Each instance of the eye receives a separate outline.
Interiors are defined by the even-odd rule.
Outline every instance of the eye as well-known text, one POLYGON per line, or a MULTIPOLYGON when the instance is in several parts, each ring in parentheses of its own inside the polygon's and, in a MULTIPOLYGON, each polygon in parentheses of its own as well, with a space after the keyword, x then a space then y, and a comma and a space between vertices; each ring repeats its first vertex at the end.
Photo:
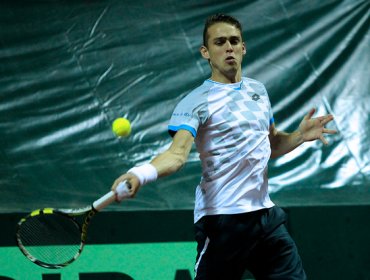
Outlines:
POLYGON ((226 41, 226 39, 220 38, 221 39, 217 39, 214 41, 215 45, 220 46, 222 46, 226 41))
POLYGON ((232 45, 236 45, 239 44, 240 40, 239 38, 232 38, 231 37, 230 42, 232 45))

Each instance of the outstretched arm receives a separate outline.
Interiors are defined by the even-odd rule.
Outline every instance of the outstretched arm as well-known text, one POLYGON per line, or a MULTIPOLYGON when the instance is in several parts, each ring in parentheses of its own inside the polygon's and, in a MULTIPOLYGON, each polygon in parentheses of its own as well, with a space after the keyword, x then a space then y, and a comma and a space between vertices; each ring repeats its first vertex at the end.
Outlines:
POLYGON ((325 125, 334 119, 332 115, 327 115, 315 118, 312 117, 316 110, 315 109, 311 109, 308 114, 304 117, 299 126, 297 130, 291 133, 287 133, 279 131, 275 128, 274 123, 270 128, 270 134, 269 136, 272 153, 271 154, 271 159, 285 154, 291 151, 300 145, 305 142, 316 140, 321 140, 326 146, 328 143, 324 136, 326 134, 334 134, 338 132, 336 130, 332 130, 325 128, 325 125))
MULTIPOLYGON (((155 157, 150 163, 157 173, 158 177, 162 177, 170 175, 178 171, 186 162, 192 146, 194 139, 191 133, 185 130, 179 130, 175 135, 172 143, 168 149, 164 152, 155 157)), ((136 194, 140 187, 140 182, 138 177, 131 173, 125 173, 116 179, 112 187, 112 191, 116 189, 119 183, 126 180, 130 183, 131 187, 130 193, 132 197, 136 194)))

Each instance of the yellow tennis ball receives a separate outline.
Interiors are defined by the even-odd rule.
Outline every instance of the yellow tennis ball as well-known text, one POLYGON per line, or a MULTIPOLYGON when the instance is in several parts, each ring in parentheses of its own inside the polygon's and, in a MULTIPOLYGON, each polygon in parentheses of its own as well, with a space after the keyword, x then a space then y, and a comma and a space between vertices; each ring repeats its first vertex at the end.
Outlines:
POLYGON ((131 126, 130 121, 125 118, 116 118, 112 124, 112 130, 115 135, 121 137, 127 137, 131 132, 131 126))

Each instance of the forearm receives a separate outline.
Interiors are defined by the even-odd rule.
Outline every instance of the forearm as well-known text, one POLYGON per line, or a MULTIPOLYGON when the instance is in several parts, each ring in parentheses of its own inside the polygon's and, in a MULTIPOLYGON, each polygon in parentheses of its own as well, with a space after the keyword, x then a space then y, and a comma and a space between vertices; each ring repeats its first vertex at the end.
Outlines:
POLYGON ((334 134, 338 132, 335 130, 325 128, 326 124, 333 120, 333 116, 329 115, 313 118, 312 117, 315 112, 314 108, 309 111, 309 112, 303 119, 300 124, 298 128, 295 132, 289 133, 282 132, 276 129, 274 124, 271 125, 269 138, 272 152, 271 155, 271 159, 285 154, 291 151, 303 143, 309 141, 320 140, 325 145, 329 144, 328 143, 323 134, 334 134))
MULTIPOLYGON (((112 190, 115 191, 118 185, 123 181, 127 181, 131 187, 130 190, 130 196, 133 198, 140 187, 148 183, 155 181, 158 177, 162 177, 170 175, 179 170, 185 164, 191 149, 194 139, 191 133, 185 130, 181 130, 177 132, 169 149, 155 157, 151 162, 138 166, 132 168, 126 173, 117 178, 112 186, 112 190)), ((122 197, 117 196, 117 200, 121 200, 122 197)))
POLYGON ((172 151, 168 150, 154 158, 151 162, 151 163, 156 169, 158 173, 158 177, 162 177, 170 175, 176 172, 182 168, 186 161, 186 156, 179 154, 173 153, 172 151))
POLYGON ((164 153, 160 154, 151 161, 151 163, 156 169, 158 173, 158 177, 162 177, 170 175, 176 172, 181 169, 186 162, 190 152, 194 139, 190 133, 186 131, 178 131, 174 137, 174 140, 170 147, 164 153))
POLYGON ((274 136, 270 137, 271 151, 271 158, 275 158, 282 155, 288 153, 296 148, 303 143, 304 143, 301 132, 298 130, 291 133, 287 133, 282 131, 275 131, 274 136))

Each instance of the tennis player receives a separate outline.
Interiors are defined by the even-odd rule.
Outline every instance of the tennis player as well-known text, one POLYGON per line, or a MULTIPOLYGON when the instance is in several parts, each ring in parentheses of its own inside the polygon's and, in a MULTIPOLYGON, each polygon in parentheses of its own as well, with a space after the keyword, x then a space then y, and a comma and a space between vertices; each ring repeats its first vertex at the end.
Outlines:
POLYGON ((132 197, 140 187, 161 177, 169 175, 177 171, 185 164, 194 141, 201 160, 202 176, 196 191, 194 218, 198 253, 195 268, 196 279, 223 280, 240 279, 247 268, 257 279, 307 279, 296 246, 285 226, 286 218, 284 211, 272 202, 268 193, 267 167, 270 158, 286 154, 306 141, 319 140, 327 144, 324 134, 335 134, 335 130, 326 129, 325 125, 334 119, 329 115, 313 118, 314 109, 310 110, 301 122, 297 130, 291 133, 280 132, 276 129, 268 94, 263 84, 253 79, 242 76, 241 66, 246 47, 242 37, 242 27, 238 20, 228 15, 218 14, 206 19, 200 52, 203 58, 208 60, 212 72, 211 77, 187 95, 176 107, 170 120, 168 128, 173 140, 169 149, 157 156, 149 163, 134 167, 117 179, 112 186, 113 191, 121 181, 128 180, 132 186, 132 197))

